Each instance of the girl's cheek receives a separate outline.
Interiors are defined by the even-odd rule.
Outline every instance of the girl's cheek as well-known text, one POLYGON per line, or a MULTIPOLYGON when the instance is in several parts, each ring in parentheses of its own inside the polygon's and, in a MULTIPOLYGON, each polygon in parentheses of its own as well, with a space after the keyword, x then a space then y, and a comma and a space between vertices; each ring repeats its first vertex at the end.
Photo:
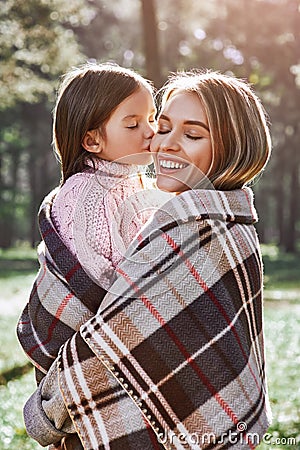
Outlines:
POLYGON ((158 124, 156 121, 153 125, 153 129, 154 133, 157 133, 158 128, 158 124))
POLYGON ((155 137, 153 137, 150 143, 150 151, 153 152, 155 151, 155 146, 154 143, 155 145, 154 138, 155 137))
POLYGON ((151 151, 156 152, 158 151, 159 145, 160 140, 159 135, 155 134, 152 139, 151 141, 150 148, 151 151))

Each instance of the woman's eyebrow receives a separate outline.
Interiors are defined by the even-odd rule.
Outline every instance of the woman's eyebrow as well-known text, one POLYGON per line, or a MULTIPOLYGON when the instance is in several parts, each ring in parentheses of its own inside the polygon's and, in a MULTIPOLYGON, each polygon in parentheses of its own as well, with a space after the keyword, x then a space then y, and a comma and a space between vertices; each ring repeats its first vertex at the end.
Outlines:
MULTIPOLYGON (((184 120, 184 125, 194 125, 202 127, 208 131, 208 132, 210 131, 208 126, 204 123, 200 121, 192 120, 186 120, 185 122, 184 120)), ((162 113, 159 117, 159 119, 161 119, 165 120, 169 122, 171 121, 169 117, 163 114, 162 113)))
POLYGON ((204 128, 209 132, 210 131, 208 126, 204 123, 200 121, 190 120, 188 120, 184 122, 184 124, 191 125, 195 125, 200 126, 204 128))
POLYGON ((159 119, 163 119, 170 122, 170 121, 169 117, 163 114, 160 114, 158 118, 159 119))

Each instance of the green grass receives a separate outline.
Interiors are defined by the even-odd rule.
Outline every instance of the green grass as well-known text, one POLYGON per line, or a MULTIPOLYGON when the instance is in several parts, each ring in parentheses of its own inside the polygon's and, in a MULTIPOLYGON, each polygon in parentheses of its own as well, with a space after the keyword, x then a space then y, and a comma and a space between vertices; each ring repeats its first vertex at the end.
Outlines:
POLYGON ((27 436, 23 422, 22 409, 26 400, 34 390, 34 376, 32 371, 31 371, 20 378, 13 379, 4 386, 0 386, 0 450, 36 450, 43 449, 38 444, 27 436))
POLYGON ((36 250, 25 244, 17 248, 8 249, 6 250, 0 249, 0 278, 11 278, 14 276, 18 276, 22 275, 27 274, 31 275, 38 267, 36 250))
MULTIPOLYGON (((300 449, 300 391, 299 387, 300 373, 300 283, 299 276, 300 260, 299 256, 281 254, 274 246, 263 247, 265 270, 265 328, 268 383, 274 422, 268 430, 272 444, 261 443, 258 450, 293 450, 300 449), (291 445, 286 442, 291 438, 297 438, 297 445, 291 445), (282 443, 275 443, 277 438, 282 443)), ((15 332, 17 319, 28 297, 36 268, 36 252, 26 248, 19 250, 0 251, 0 338, 1 342, 0 351, 0 450, 39 450, 43 449, 26 435, 22 417, 22 406, 35 388, 33 370, 28 371, 27 361, 18 344, 15 332)))
POLYGON ((300 298, 298 304, 285 302, 283 303, 266 302, 264 318, 265 322, 266 353, 268 384, 273 416, 273 422, 268 432, 272 435, 273 439, 280 439, 282 443, 286 438, 295 438, 298 442, 298 446, 292 445, 272 446, 264 444, 259 445, 259 449, 266 450, 272 448, 290 450, 294 450, 300 447, 300 391, 299 387, 300 371, 300 298))
POLYGON ((22 261, 29 261, 33 262, 33 257, 28 257, 28 252, 20 255, 14 254, 12 258, 8 257, 8 251, 4 256, 2 251, 0 257, 1 268, 0 277, 0 340, 1 344, 0 349, 0 450, 40 450, 43 448, 27 436, 24 426, 22 412, 23 406, 26 400, 35 389, 35 384, 33 371, 19 345, 15 330, 18 317, 27 300, 31 287, 34 276, 34 271, 28 269, 28 262, 22 265, 22 261))
POLYGON ((291 254, 278 251, 280 250, 274 245, 262 245, 262 251, 264 264, 265 280, 265 288, 268 290, 275 290, 298 291, 300 295, 300 254, 291 254))

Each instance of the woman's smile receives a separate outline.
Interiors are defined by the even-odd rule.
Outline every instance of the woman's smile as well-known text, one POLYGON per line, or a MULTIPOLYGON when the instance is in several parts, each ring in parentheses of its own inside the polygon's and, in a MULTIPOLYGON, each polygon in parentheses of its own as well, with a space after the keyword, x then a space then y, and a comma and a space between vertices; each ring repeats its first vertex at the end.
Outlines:
POLYGON ((157 134, 153 137, 151 144, 151 151, 155 154, 154 159, 156 167, 157 179, 157 187, 162 190, 172 192, 182 192, 197 186, 208 172, 212 162, 212 149, 208 124, 206 115, 198 96, 194 93, 178 91, 173 94, 167 101, 159 117, 157 134))
POLYGON ((159 155, 158 158, 158 163, 160 171, 163 172, 165 169, 167 172, 180 170, 186 168, 189 164, 185 162, 182 162, 182 160, 175 158, 171 158, 168 156, 163 155, 159 155))

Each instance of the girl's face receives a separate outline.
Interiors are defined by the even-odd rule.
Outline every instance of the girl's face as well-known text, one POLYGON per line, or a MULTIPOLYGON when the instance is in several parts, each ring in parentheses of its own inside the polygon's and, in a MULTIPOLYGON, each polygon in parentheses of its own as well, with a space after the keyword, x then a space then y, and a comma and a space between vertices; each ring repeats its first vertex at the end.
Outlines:
POLYGON ((151 151, 156 153, 155 157, 155 161, 157 177, 157 185, 159 189, 171 192, 181 192, 194 188, 208 171, 212 162, 212 149, 209 129, 206 115, 199 98, 196 93, 183 91, 177 91, 168 99, 159 117, 157 133, 152 140, 151 147, 151 151))
POLYGON ((155 117, 156 110, 153 97, 146 88, 142 87, 125 99, 115 110, 110 117, 105 128, 106 137, 102 144, 102 149, 98 156, 109 161, 115 161, 132 164, 150 164, 152 161, 150 150, 150 143, 155 131, 156 126, 155 117))

